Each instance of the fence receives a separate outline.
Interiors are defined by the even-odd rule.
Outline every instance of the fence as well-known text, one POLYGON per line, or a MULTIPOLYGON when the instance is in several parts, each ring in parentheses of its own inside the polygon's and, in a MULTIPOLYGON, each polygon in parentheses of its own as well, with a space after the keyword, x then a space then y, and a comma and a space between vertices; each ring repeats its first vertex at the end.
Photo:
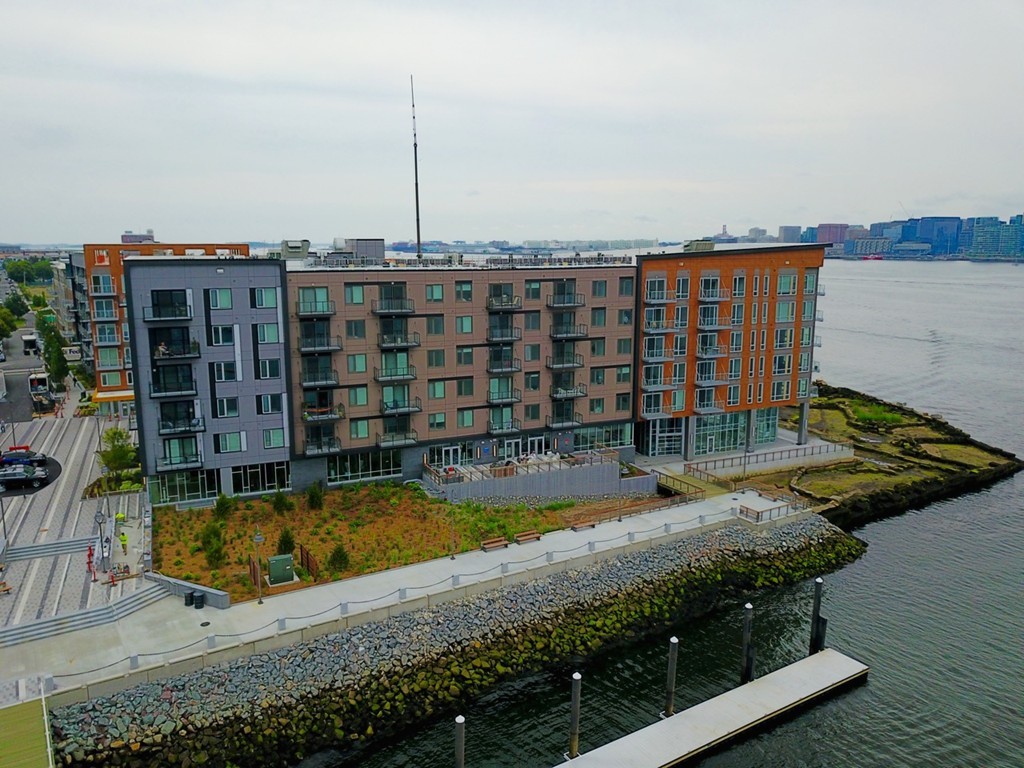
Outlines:
POLYGON ((824 443, 762 452, 749 453, 737 456, 730 456, 687 464, 687 472, 700 479, 704 479, 698 472, 707 473, 707 481, 720 483, 723 481, 716 475, 710 474, 710 470, 733 469, 741 468, 744 472, 750 467, 795 459, 806 459, 812 457, 821 457, 836 458, 853 455, 853 446, 849 443, 824 443))
POLYGON ((319 574, 319 567, 316 558, 301 544, 299 544, 299 554, 300 566, 311 576, 314 581, 318 580, 319 574))
POLYGON ((777 519, 805 511, 805 506, 797 502, 788 502, 763 510, 757 510, 741 505, 739 508, 739 516, 744 519, 754 523, 761 523, 777 519))

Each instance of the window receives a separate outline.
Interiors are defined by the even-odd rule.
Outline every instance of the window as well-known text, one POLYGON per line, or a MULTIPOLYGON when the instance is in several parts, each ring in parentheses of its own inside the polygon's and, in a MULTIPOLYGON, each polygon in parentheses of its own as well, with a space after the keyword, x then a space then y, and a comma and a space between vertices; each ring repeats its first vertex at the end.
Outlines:
POLYGON ((209 305, 211 309, 232 309, 232 301, 231 290, 226 288, 208 289, 209 305))
POLYGON ((426 331, 428 335, 444 335, 444 315, 432 315, 426 317, 426 331))
POLYGON ((273 308, 277 307, 277 292, 275 288, 255 288, 252 295, 253 299, 252 304, 252 308, 273 308))
POLYGON ((615 406, 616 411, 628 411, 631 406, 631 399, 629 393, 620 393, 616 395, 615 406))
POLYGON ((539 330, 541 326, 541 317, 539 311, 524 312, 524 326, 525 330, 539 330))
POLYGON ((540 281, 525 281, 525 298, 529 300, 539 300, 541 296, 541 285, 540 281))
POLYGON ((275 323, 266 323, 264 324, 257 324, 257 338, 259 344, 277 343, 280 341, 279 336, 279 326, 275 323))
POLYGON ((807 300, 806 298, 802 303, 802 310, 801 319, 804 321, 812 321, 815 316, 815 303, 813 299, 807 300))
POLYGON ((685 397, 686 393, 685 390, 674 390, 671 394, 671 408, 672 412, 685 410, 685 397))
POLYGON ((444 367, 445 363, 445 352, 442 348, 441 350, 427 350, 427 359, 428 367, 436 368, 437 367, 444 367))
POLYGON ((346 320, 346 337, 349 338, 366 339, 366 322, 362 319, 356 320, 346 320))
POLYGON ((263 447, 267 449, 274 448, 283 447, 285 443, 284 440, 284 428, 263 429, 263 447))
POLYGON ((446 413, 436 413, 434 414, 428 414, 428 426, 430 430, 443 430, 446 426, 446 413))
POLYGON ((527 391, 540 391, 540 372, 532 372, 524 374, 524 386, 527 391))
POLYGON ((238 399, 234 397, 227 398, 217 398, 216 403, 216 408, 217 418, 223 418, 236 417, 239 415, 238 406, 238 399))
POLYGON ((617 354, 632 354, 632 337, 629 338, 621 338, 617 340, 617 354))
POLYGON ((631 366, 626 365, 616 367, 616 383, 631 383, 631 366))
POLYGON ((776 401, 790 399, 791 383, 788 379, 781 381, 772 382, 771 389, 771 400, 776 401))
POLYGON ((442 380, 428 381, 428 399, 444 399, 445 395, 445 382, 442 380))
POLYGON ((592 283, 592 297, 598 298, 607 297, 607 280, 594 280, 592 283))
POLYGON ((596 307, 591 309, 591 325, 594 327, 604 327, 606 324, 606 309, 602 307, 596 307))
POLYGON ((590 385, 602 385, 605 383, 606 369, 602 368, 592 368, 590 372, 590 385))
POLYGON ((773 355, 773 363, 772 372, 774 376, 787 375, 792 372, 792 356, 789 354, 773 355))
POLYGON ((798 379, 797 394, 797 398, 804 398, 808 396, 809 392, 809 379, 802 378, 798 379))
POLYGON ((686 382, 686 372, 687 367, 685 361, 681 362, 673 363, 673 374, 672 384, 678 385, 686 382))
POLYGON ((633 324, 633 309, 620 309, 618 313, 618 324, 621 326, 628 326, 633 324))
POLYGON ((259 379, 273 379, 280 378, 281 374, 281 363, 280 359, 261 359, 259 362, 259 379))
POLYGON ((352 284, 346 284, 344 290, 344 299, 346 305, 360 305, 364 304, 364 288, 362 285, 352 284))
POLYGON ((229 433, 223 433, 215 435, 216 441, 216 453, 227 453, 240 452, 243 450, 242 441, 242 432, 231 432, 229 433))
POLYGON ((96 367, 102 369, 107 368, 120 368, 121 366, 119 350, 116 348, 98 348, 96 356, 96 367))
POLYGON ((426 300, 428 302, 439 302, 443 301, 443 284, 429 284, 425 286, 426 300))
POLYGON ((619 277, 619 296, 632 296, 634 293, 634 277, 619 277))
POLYGON ((604 356, 606 345, 605 339, 591 339, 591 356, 594 357, 604 356))
POLYGON ((365 353, 347 355, 347 369, 348 373, 364 373, 367 369, 367 357, 365 353))
POLYGON ((540 419, 540 404, 528 404, 524 406, 524 418, 528 421, 535 421, 540 419))
POLYGON ((365 419, 355 419, 350 421, 350 438, 354 440, 369 438, 369 420, 365 419))
POLYGON ((365 386, 351 387, 348 391, 348 402, 350 406, 365 406, 368 402, 368 387, 364 385, 365 386))
POLYGON ((795 295, 797 292, 797 274, 779 274, 777 278, 777 295, 782 296, 795 295))
POLYGON ((767 330, 763 328, 760 332, 760 348, 763 352, 766 348, 767 340, 767 330))
POLYGON ((227 362, 214 362, 214 378, 216 382, 228 382, 237 380, 237 374, 235 362, 231 361, 227 362))
POLYGON ((472 301, 472 281, 455 281, 455 297, 457 301, 472 301))
POLYGON ((795 320, 795 301, 779 301, 776 305, 776 314, 775 319, 777 323, 792 322, 795 320))
POLYGON ((592 414, 600 414, 604 413, 604 398, 591 398, 589 401, 589 412, 592 414))
POLYGON ((764 382, 759 382, 757 386, 757 402, 759 403, 763 401, 764 386, 764 382))
POLYGON ((800 347, 807 347, 811 346, 813 337, 812 336, 812 327, 801 327, 800 342, 800 347))
POLYGON ((676 280, 676 299, 688 299, 690 294, 689 283, 689 276, 678 276, 676 280))
POLYGON ((686 335, 677 334, 673 340, 673 357, 685 357, 687 353, 688 339, 686 335))
POLYGON ((102 372, 100 376, 100 382, 103 387, 117 387, 121 385, 122 378, 120 372, 102 372))
POLYGON ((457 365, 473 365, 473 348, 468 346, 460 346, 456 348, 456 361, 457 365))
POLYGON ((282 412, 283 404, 283 398, 281 394, 265 394, 257 398, 257 409, 259 414, 273 414, 282 412))
POLYGON ((733 298, 743 298, 745 295, 745 275, 733 275, 732 294, 733 298))
POLYGON ((742 359, 737 357, 729 359, 728 364, 728 376, 729 380, 737 380, 741 378, 742 372, 742 359))
POLYGON ((464 396, 472 396, 474 392, 474 380, 469 377, 456 379, 457 396, 463 397, 464 396))
POLYGON ((732 406, 739 405, 740 401, 740 389, 739 385, 730 385, 727 390, 727 405, 732 406))
POLYGON ((234 344, 234 330, 233 326, 227 325, 222 326, 215 326, 211 327, 211 345, 216 346, 226 346, 234 344))
POLYGON ((107 250, 95 250, 94 253, 95 265, 100 266, 109 265, 109 255, 107 250))
POLYGON ((473 320, 472 316, 456 316, 456 332, 458 333, 465 334, 472 333, 473 327, 472 320, 473 320))
POLYGON ((744 305, 741 303, 733 303, 731 310, 731 323, 733 326, 742 325, 744 321, 744 305))
POLYGON ((789 349, 793 347, 794 331, 792 328, 781 328, 775 330, 775 336, 774 345, 775 349, 789 349))
POLYGON ((811 364, 810 354, 806 352, 800 352, 798 360, 799 372, 803 373, 810 372, 811 364))
POLYGON ((758 317, 758 309, 759 305, 757 301, 752 302, 751 309, 751 320, 752 324, 756 324, 759 322, 758 317))
POLYGON ((742 331, 732 331, 730 334, 730 352, 738 352, 742 350, 742 331))
POLYGON ((675 308, 674 319, 674 326, 676 330, 688 328, 688 307, 685 305, 680 305, 675 308))
POLYGON ((748 376, 752 379, 755 375, 756 357, 755 359, 752 355, 749 359, 748 372, 748 376))
POLYGON ((457 409, 457 427, 464 428, 473 426, 474 422, 474 411, 471 409, 457 409))
POLYGON ((805 272, 804 279, 804 294, 812 294, 816 292, 816 272, 805 272))
POLYGON ((527 344, 524 348, 524 360, 529 361, 536 361, 540 360, 540 352, 541 344, 527 344))

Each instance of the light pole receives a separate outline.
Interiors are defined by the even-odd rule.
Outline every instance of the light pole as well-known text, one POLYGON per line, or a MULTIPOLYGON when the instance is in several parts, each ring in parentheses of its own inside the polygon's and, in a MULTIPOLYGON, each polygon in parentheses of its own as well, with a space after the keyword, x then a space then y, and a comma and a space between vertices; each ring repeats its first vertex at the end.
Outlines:
POLYGON ((255 546, 257 566, 257 577, 258 599, 258 604, 263 605, 262 594, 262 584, 261 567, 259 545, 265 541, 265 538, 262 534, 257 526, 255 534, 253 539, 255 546))
POLYGON ((9 547, 10 543, 8 538, 8 534, 6 526, 6 521, 4 505, 2 496, 0 496, 0 520, 2 520, 2 525, 4 545, 2 552, 4 551, 9 547))
POLYGON ((108 556, 106 544, 104 537, 104 528, 105 516, 101 508, 97 510, 94 517, 95 522, 98 524, 100 536, 100 550, 101 566, 105 574, 108 570, 108 556))

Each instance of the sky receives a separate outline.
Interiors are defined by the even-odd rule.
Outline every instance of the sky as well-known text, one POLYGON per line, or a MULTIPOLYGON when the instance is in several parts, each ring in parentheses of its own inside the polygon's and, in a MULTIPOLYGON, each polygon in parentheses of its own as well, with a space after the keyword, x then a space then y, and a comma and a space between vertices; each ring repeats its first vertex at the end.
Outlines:
POLYGON ((925 215, 1008 216, 1024 211, 1024 175, 1017 148, 1024 131, 1024 3, 1019 0, 790 0, 558 1, 256 0, 0 0, 0 242, 69 243, 116 241, 122 231, 151 229, 166 243, 352 237, 416 240, 410 76, 415 79, 422 240, 631 239, 680 240, 759 227, 871 222, 925 215))

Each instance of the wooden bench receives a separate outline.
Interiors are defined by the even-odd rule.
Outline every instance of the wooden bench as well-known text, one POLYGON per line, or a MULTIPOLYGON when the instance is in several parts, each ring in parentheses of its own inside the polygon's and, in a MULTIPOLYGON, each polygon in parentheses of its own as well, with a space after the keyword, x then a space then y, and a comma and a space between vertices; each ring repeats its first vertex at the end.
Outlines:
POLYGON ((481 548, 484 552, 500 548, 507 548, 510 542, 504 537, 497 537, 491 539, 485 540, 481 542, 481 548))
POLYGON ((536 530, 528 530, 514 535, 515 543, 522 544, 533 541, 539 541, 542 535, 536 530))
POLYGON ((571 526, 571 530, 576 531, 589 528, 596 528, 598 521, 596 520, 587 520, 583 521, 579 521, 571 526))
POLYGON ((10 593, 12 589, 5 581, 0 581, 0 594, 10 593))

